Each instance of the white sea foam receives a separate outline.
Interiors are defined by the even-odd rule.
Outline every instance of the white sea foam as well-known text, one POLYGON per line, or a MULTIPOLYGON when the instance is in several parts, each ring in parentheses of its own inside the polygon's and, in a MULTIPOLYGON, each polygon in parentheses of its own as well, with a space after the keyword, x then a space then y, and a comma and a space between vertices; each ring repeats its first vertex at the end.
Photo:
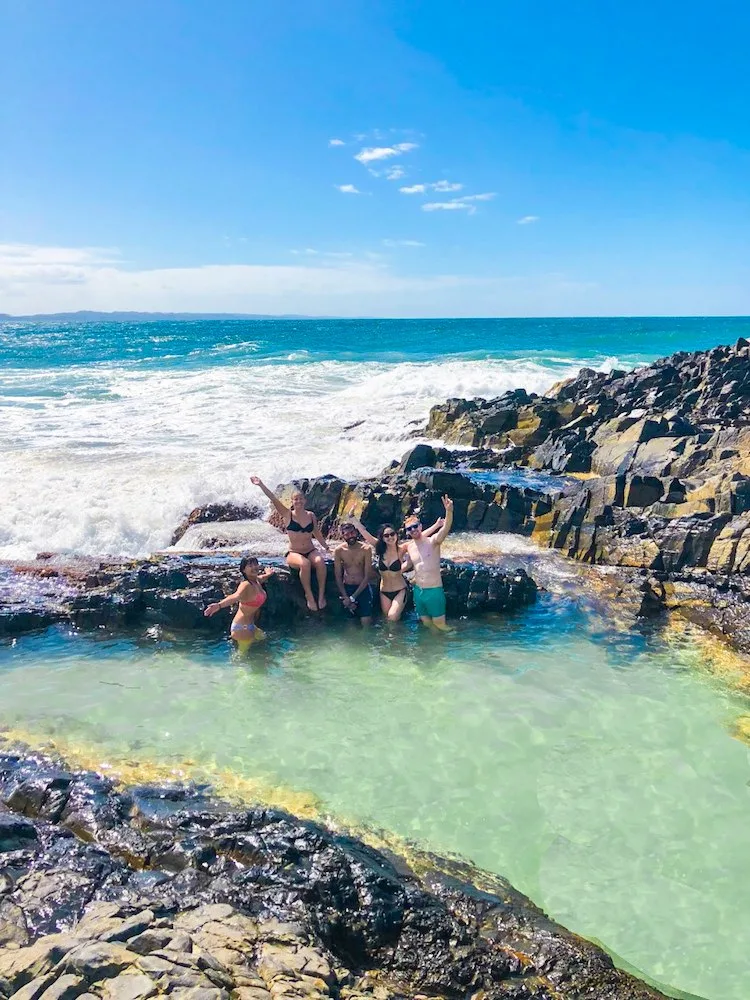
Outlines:
POLYGON ((0 374, 0 501, 0 557, 25 558, 41 550, 137 555, 166 547, 176 524, 192 507, 212 501, 243 501, 260 499, 247 477, 257 473, 271 485, 297 477, 333 473, 347 477, 375 474, 414 442, 409 433, 425 421, 431 405, 452 396, 493 396, 518 385, 541 393, 559 378, 574 374, 581 362, 550 367, 528 360, 448 360, 438 363, 329 361, 154 370, 104 364, 44 370, 7 370, 0 374))

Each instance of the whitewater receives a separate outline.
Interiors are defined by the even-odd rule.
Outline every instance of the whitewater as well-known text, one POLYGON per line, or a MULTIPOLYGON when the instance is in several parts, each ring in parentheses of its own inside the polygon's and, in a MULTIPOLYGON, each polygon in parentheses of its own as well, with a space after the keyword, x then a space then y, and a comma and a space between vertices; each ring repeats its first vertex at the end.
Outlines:
MULTIPOLYGON (((635 342, 636 333, 601 328, 602 321, 544 321, 531 331, 518 321, 451 321, 419 327, 419 321, 235 321, 231 322, 97 323, 0 323, 0 558, 28 558, 43 550, 82 554, 140 556, 167 546, 174 528, 191 508, 213 501, 260 501, 248 478, 256 473, 271 485, 330 472, 348 479, 376 474, 413 444, 431 406, 452 396, 490 398, 517 386, 539 393, 588 364, 601 369, 638 364, 659 352, 635 342)), ((691 339, 705 340, 711 332, 690 330, 691 339)))

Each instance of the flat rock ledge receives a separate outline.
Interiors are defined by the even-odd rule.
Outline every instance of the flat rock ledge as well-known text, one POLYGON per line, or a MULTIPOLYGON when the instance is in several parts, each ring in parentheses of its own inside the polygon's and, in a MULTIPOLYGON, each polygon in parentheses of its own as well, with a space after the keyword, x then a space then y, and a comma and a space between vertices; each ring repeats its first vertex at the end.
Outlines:
MULTIPOLYGON (((157 625, 173 629, 201 630, 207 634, 227 632, 232 613, 229 609, 208 619, 202 614, 207 605, 234 591, 239 581, 238 559, 227 557, 190 558, 171 556, 124 562, 78 559, 70 561, 51 557, 24 563, 0 563, 0 635, 15 635, 57 624, 67 624, 80 629, 138 629, 157 625)), ((476 563, 460 564, 444 561, 442 570, 449 615, 462 615, 486 612, 511 612, 535 602, 537 591, 536 582, 521 568, 508 571, 476 563)), ((309 615, 298 579, 284 565, 266 584, 268 599, 261 613, 260 626, 278 627, 309 615)), ((326 594, 328 602, 325 617, 346 618, 334 581, 333 566, 329 566, 326 594)))
POLYGON ((165 995, 203 1000, 296 1000, 312 998, 343 1000, 385 1000, 428 997, 535 1000, 653 1000, 664 995, 614 967, 605 952, 549 920, 534 904, 502 879, 494 878, 491 892, 478 888, 468 880, 479 875, 468 866, 423 856, 413 864, 288 813, 265 808, 237 809, 195 786, 135 787, 123 792, 98 774, 67 770, 63 762, 0 740, 0 996, 5 1000, 73 1000, 78 997, 135 1000, 165 995))

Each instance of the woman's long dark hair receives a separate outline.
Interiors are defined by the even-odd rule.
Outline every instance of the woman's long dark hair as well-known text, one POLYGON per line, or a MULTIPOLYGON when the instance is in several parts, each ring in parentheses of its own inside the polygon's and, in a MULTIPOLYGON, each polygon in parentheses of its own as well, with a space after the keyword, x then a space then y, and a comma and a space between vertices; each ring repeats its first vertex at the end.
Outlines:
POLYGON ((398 546, 398 531, 391 523, 385 523, 380 526, 377 535, 377 541, 375 547, 375 554, 380 557, 385 554, 387 547, 387 543, 383 537, 385 530, 393 530, 396 534, 396 543, 398 546))

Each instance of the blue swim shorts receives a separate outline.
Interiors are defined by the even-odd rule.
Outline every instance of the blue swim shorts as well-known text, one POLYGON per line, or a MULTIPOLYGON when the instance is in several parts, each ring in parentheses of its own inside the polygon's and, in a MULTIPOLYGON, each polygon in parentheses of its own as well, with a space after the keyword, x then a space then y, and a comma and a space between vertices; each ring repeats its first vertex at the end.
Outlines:
POLYGON ((429 588, 422 588, 415 585, 413 589, 415 607, 420 618, 424 617, 433 618, 437 618, 444 617, 446 612, 446 602, 444 590, 442 586, 429 588))
MULTIPOLYGON (((354 613, 357 617, 364 617, 368 618, 373 616, 374 602, 373 587, 368 584, 355 599, 356 601, 356 609, 354 613)), ((344 584, 345 590, 350 597, 354 594, 359 585, 349 584, 344 584)))

